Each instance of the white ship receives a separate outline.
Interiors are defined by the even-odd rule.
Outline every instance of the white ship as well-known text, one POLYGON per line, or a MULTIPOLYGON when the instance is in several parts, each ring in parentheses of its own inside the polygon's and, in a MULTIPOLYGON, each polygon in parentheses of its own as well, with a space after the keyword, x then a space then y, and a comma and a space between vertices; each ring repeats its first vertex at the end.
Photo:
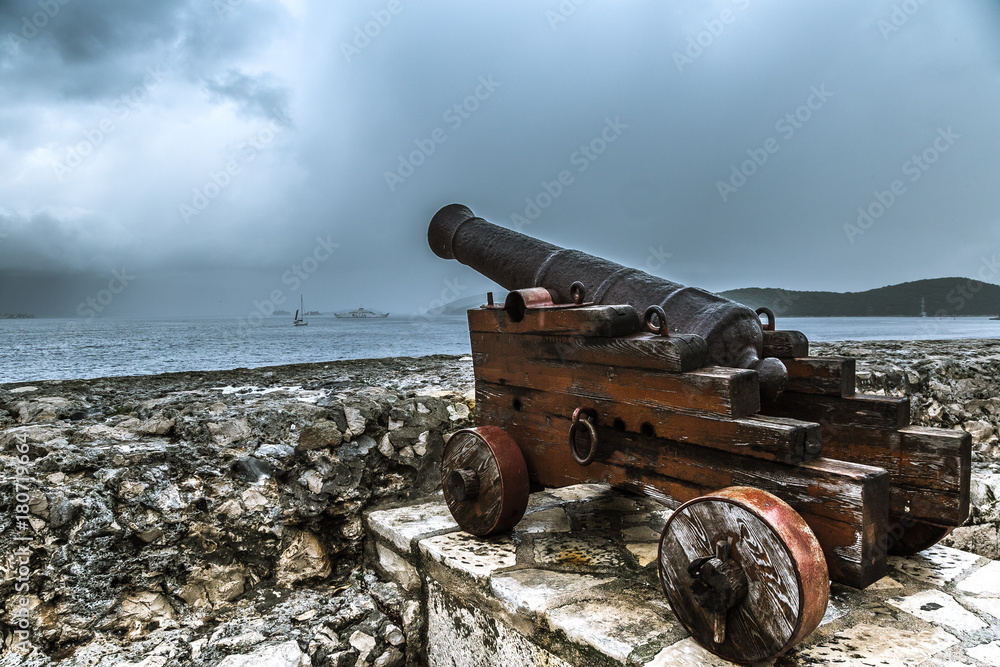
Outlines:
POLYGON ((359 307, 358 309, 349 311, 340 311, 334 313, 335 317, 340 318, 383 318, 387 317, 389 313, 382 313, 359 307))

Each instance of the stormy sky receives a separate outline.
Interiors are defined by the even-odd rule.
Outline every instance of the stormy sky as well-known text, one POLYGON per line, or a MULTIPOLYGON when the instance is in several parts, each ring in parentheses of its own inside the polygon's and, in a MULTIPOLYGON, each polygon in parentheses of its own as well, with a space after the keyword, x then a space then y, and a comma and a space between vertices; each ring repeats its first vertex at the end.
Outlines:
POLYGON ((275 297, 285 309, 303 293, 309 309, 331 310, 365 305, 402 314, 483 292, 491 285, 468 268, 436 258, 426 246, 426 224, 439 206, 461 201, 482 217, 557 244, 582 249, 684 283, 716 290, 750 286, 857 291, 920 278, 964 276, 1000 282, 1000 123, 1000 3, 984 0, 785 0, 510 1, 135 0, 4 0, 0 5, 0 311, 72 317, 87 298, 113 291, 102 316, 245 316, 275 297))

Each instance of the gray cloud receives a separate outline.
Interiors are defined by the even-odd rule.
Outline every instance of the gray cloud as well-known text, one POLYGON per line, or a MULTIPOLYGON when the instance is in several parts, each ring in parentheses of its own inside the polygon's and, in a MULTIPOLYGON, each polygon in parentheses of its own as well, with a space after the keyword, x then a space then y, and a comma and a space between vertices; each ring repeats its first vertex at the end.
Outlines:
POLYGON ((137 274, 135 283, 113 306, 119 314, 240 314, 273 289, 292 290, 281 278, 327 237, 341 247, 298 287, 321 310, 368 303, 398 312, 424 307, 456 278, 469 296, 490 286, 465 268, 435 258, 425 246, 426 223, 439 206, 459 200, 484 217, 507 226, 529 217, 524 232, 642 268, 653 251, 671 254, 656 273, 713 290, 759 285, 804 289, 860 289, 928 277, 975 274, 982 256, 1000 251, 996 182, 1000 133, 994 119, 1000 96, 997 5, 989 2, 923 3, 901 20, 891 0, 756 3, 740 1, 611 4, 587 3, 562 17, 559 3, 404 3, 396 15, 378 1, 355 5, 267 0, 231 1, 221 15, 212 4, 69 0, 31 39, 12 39, 41 7, 36 0, 0 4, 0 235, 0 311, 31 309, 66 314, 124 265, 137 274), (844 230, 898 179, 906 190, 858 236, 844 230), (904 166, 949 128, 959 137, 914 181, 904 166), (623 128, 589 158, 609 120, 623 128), (67 174, 56 170, 90 142, 89 153, 67 174), (564 171, 573 178, 550 202, 544 195, 564 171), (274 108, 287 108, 292 123, 275 122, 274 108), (165 74, 147 86, 150 69, 165 74), (820 105, 815 90, 830 91, 820 105))
POLYGON ((236 104, 241 117, 256 117, 266 119, 273 118, 287 108, 289 97, 288 89, 276 81, 274 77, 267 74, 256 76, 251 76, 237 70, 229 70, 225 74, 206 81, 206 86, 211 94, 211 100, 218 103, 228 100, 236 104))

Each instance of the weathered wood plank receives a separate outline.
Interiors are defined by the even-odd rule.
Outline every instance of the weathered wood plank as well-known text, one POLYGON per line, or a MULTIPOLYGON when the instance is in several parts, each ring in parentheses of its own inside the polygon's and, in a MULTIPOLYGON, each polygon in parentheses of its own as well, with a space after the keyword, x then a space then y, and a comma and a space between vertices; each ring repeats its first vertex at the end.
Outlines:
POLYGON ((652 407, 668 405, 681 409, 701 410, 738 418, 754 414, 761 408, 758 377, 755 371, 722 367, 707 367, 684 373, 674 373, 597 364, 578 364, 534 359, 512 356, 504 346, 473 348, 475 378, 500 386, 509 385, 568 393, 586 400, 615 400, 652 407))
POLYGON ((479 423, 499 425, 507 430, 523 451, 534 484, 556 487, 585 482, 605 482, 643 493, 674 505, 727 486, 752 486, 767 490, 789 503, 818 535, 834 581, 862 588, 885 574, 886 554, 877 547, 888 518, 888 474, 879 468, 821 458, 797 466, 761 460, 656 437, 645 437, 598 426, 599 445, 597 461, 585 468, 577 465, 570 454, 567 437, 570 420, 514 409, 507 404, 494 401, 477 406, 479 423))
POLYGON ((802 358, 787 358, 782 360, 788 371, 788 381, 786 391, 847 397, 855 394, 855 359, 846 357, 806 357, 802 358))
POLYGON ((522 410, 544 415, 570 417, 577 406, 591 408, 596 412, 598 424, 639 433, 646 423, 658 437, 762 459, 794 463, 818 457, 820 452, 820 428, 816 423, 773 417, 767 418, 756 416, 732 419, 701 411, 687 411, 667 405, 638 404, 626 399, 584 399, 562 390, 544 391, 532 388, 498 385, 481 380, 477 385, 477 407, 490 404, 513 405, 515 398, 522 410))
POLYGON ((780 358, 809 357, 809 343, 805 335, 797 331, 765 331, 763 333, 763 353, 765 357, 776 357, 780 358))
POLYGON ((517 334, 471 331, 472 350, 506 350, 510 354, 544 361, 578 363, 678 372, 693 370, 704 366, 708 355, 707 343, 700 336, 685 334, 675 334, 668 337, 645 333, 612 338, 533 334, 517 334))
POLYGON ((824 454, 833 458, 886 468, 890 475, 890 514, 898 517, 906 515, 941 526, 959 526, 967 519, 969 512, 969 491, 971 472, 971 435, 961 431, 911 426, 896 430, 867 428, 858 426, 826 425, 822 428, 824 454))
POLYGON ((910 424, 910 403, 908 397, 894 397, 858 394, 847 397, 830 396, 786 391, 775 401, 764 406, 761 414, 786 417, 817 422, 825 429, 828 425, 837 426, 859 426, 894 429, 902 428, 910 424))
POLYGON ((582 336, 613 337, 637 333, 642 329, 638 313, 629 305, 606 305, 548 309, 528 309, 520 322, 513 322, 505 311, 499 308, 484 308, 469 310, 468 315, 470 331, 517 333, 561 333, 582 336))

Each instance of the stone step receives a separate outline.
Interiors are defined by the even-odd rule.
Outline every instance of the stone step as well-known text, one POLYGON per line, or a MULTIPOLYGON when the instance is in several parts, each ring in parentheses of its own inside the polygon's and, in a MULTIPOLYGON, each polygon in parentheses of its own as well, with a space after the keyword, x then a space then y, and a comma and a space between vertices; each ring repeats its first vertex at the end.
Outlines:
MULTIPOLYGON (((675 618, 660 589, 656 571, 658 537, 670 510, 648 499, 627 495, 603 485, 579 485, 532 494, 527 514, 510 535, 478 539, 458 529, 442 499, 404 508, 372 511, 366 515, 369 557, 381 572, 420 597, 426 624, 426 656, 429 667, 569 665, 656 667, 678 665, 729 665, 695 644, 675 618)), ((938 545, 910 559, 890 558, 889 575, 862 591, 834 584, 824 622, 807 640, 779 661, 778 665, 852 664, 1000 665, 1000 562, 938 545)))

